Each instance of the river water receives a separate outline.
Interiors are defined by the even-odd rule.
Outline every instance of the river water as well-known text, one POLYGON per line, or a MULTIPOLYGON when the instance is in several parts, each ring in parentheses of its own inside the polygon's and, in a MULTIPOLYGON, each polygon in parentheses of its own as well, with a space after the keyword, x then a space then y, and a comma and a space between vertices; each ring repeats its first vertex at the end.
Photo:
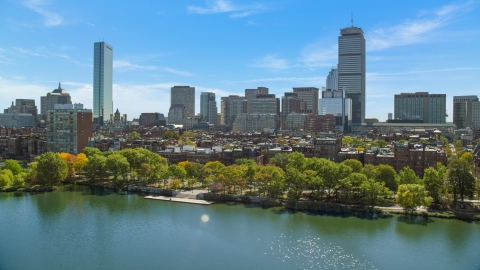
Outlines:
POLYGON ((286 212, 278 208, 263 208, 254 206, 217 204, 206 206, 145 199, 137 194, 120 195, 113 192, 81 186, 68 185, 55 192, 35 194, 0 193, 0 269, 208 269, 480 269, 480 224, 455 220, 408 218, 394 218, 376 219, 286 212))

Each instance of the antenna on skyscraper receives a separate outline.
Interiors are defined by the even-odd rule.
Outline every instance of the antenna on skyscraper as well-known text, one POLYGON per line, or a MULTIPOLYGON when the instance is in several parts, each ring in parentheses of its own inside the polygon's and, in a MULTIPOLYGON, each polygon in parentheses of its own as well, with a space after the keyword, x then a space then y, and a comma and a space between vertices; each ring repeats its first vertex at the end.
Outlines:
POLYGON ((351 12, 351 27, 353 27, 353 12, 351 12))

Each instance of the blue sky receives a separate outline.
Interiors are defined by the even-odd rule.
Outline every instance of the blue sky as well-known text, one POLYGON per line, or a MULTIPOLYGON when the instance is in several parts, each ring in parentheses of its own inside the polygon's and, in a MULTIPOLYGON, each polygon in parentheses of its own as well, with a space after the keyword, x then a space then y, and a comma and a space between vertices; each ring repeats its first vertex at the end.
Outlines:
POLYGON ((0 6, 0 109, 7 108, 16 98, 35 98, 40 108, 40 97, 58 86, 58 80, 71 95, 73 102, 84 103, 87 108, 92 108, 93 42, 105 41, 114 47, 114 107, 127 114, 129 119, 136 118, 143 112, 156 112, 167 113, 170 105, 170 87, 177 85, 188 85, 196 87, 198 113, 200 91, 215 91, 218 102, 221 96, 232 94, 243 95, 244 89, 264 86, 279 97, 294 87, 311 86, 321 88, 331 67, 338 63, 337 46, 339 29, 350 25, 351 11, 354 18, 354 25, 364 29, 367 47, 366 116, 385 120, 389 112, 393 113, 394 93, 422 91, 447 94, 448 122, 452 119, 452 95, 480 95, 480 1, 322 1, 314 0, 236 1, 214 0, 174 1, 82 1, 36 0, 24 1, 2 0, 0 6))

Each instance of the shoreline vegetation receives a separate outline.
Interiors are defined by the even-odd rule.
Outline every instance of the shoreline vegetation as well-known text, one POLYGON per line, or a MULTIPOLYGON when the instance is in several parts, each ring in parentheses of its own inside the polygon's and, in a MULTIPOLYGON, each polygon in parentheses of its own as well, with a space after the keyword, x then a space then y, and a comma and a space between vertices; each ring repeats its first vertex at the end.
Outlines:
POLYGON ((24 170, 16 160, 6 160, 0 171, 0 191, 13 192, 45 192, 57 190, 57 185, 69 183, 111 189, 124 192, 148 193, 149 189, 156 189, 155 194, 166 196, 175 196, 180 189, 186 190, 203 189, 202 199, 216 202, 254 204, 264 207, 280 206, 289 211, 295 211, 349 215, 362 215, 366 213, 375 217, 384 217, 398 215, 426 217, 453 218, 468 221, 480 221, 480 213, 478 204, 464 200, 478 198, 479 182, 471 173, 472 153, 465 153, 458 158, 451 158, 448 165, 437 164, 436 168, 431 167, 425 170, 424 178, 420 179, 409 167, 405 167, 397 174, 390 165, 365 165, 356 160, 349 159, 340 163, 318 158, 306 158, 302 153, 278 154, 266 165, 257 165, 253 159, 237 159, 233 165, 227 166, 217 161, 204 164, 186 161, 169 165, 166 159, 143 148, 129 149, 113 152, 102 152, 98 149, 86 147, 83 153, 76 155, 49 152, 37 157, 24 170), (128 186, 142 187, 137 190, 127 189, 128 186))

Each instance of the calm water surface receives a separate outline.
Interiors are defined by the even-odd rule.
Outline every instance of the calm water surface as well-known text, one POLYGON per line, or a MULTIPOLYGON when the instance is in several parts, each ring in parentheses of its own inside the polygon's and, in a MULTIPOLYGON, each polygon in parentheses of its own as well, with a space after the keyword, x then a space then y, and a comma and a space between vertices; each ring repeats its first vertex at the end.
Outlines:
POLYGON ((258 207, 219 204, 207 206, 147 200, 137 195, 119 195, 111 192, 70 185, 52 193, 16 195, 12 193, 0 193, 0 269, 125 269, 129 268, 168 269, 480 269, 480 225, 454 220, 389 218, 372 220, 367 218, 330 216, 301 213, 289 213, 276 208, 263 209, 258 207))

